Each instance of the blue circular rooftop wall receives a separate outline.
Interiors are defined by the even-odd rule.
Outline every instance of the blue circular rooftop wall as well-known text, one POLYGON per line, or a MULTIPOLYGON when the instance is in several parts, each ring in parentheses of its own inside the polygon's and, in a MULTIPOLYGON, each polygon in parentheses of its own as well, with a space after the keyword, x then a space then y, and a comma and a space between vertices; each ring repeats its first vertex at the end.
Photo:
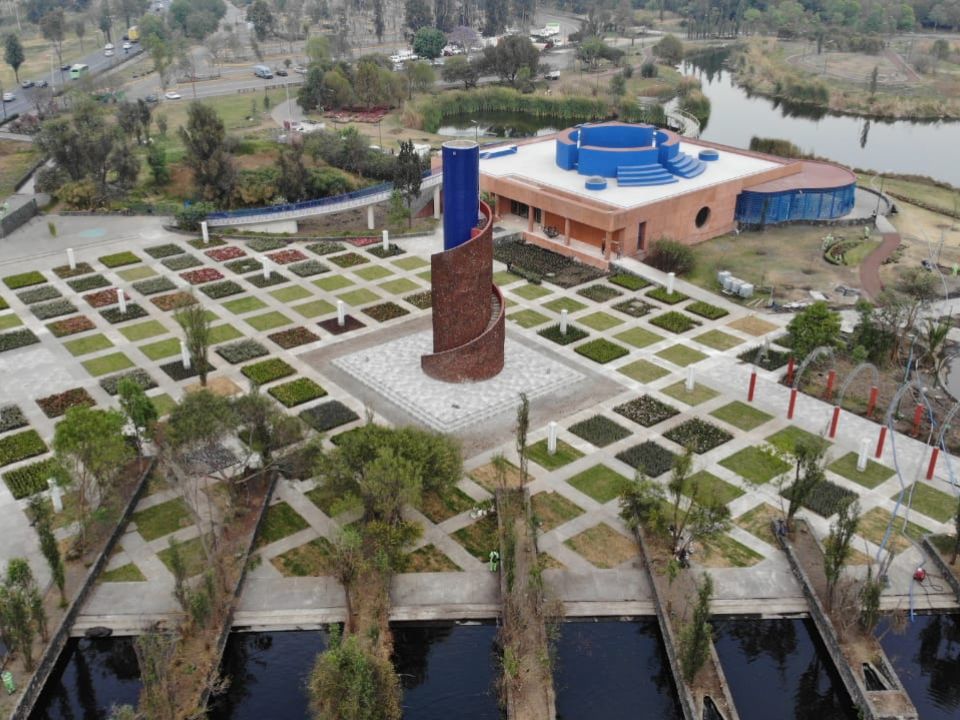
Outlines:
POLYGON ((720 158, 717 150, 707 150, 703 150, 698 153, 698 158, 703 161, 716 161, 720 158))

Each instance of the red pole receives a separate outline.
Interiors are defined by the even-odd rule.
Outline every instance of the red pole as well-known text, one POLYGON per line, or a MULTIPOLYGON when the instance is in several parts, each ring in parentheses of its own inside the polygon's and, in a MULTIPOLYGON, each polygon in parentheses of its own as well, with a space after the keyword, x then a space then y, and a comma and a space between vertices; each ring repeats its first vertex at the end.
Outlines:
POLYGON ((887 425, 881 425, 875 456, 879 460, 882 456, 885 439, 887 432, 887 425))
POLYGON ((836 370, 831 369, 828 374, 827 383, 825 393, 825 398, 828 402, 831 399, 833 391, 833 387, 835 382, 836 376, 836 370))
POLYGON ((934 476, 935 467, 938 459, 939 452, 939 448, 933 447, 927 471, 926 478, 928 480, 932 480, 934 476))
POLYGON ((831 439, 835 437, 837 429, 841 409, 839 405, 834 406, 830 428, 829 435, 831 439))
POLYGON ((876 386, 872 386, 870 390, 869 398, 866 413, 866 417, 870 418, 872 415, 876 405, 878 397, 878 389, 876 386))
POLYGON ((748 402, 752 402, 754 398, 757 378, 757 374, 755 370, 751 375, 749 383, 748 396, 748 402))
POLYGON ((792 419, 794 414, 795 407, 797 395, 797 389, 791 389, 787 417, 787 419, 792 419))
POLYGON ((792 385, 795 365, 795 361, 793 356, 789 356, 786 378, 787 385, 792 385))
POLYGON ((913 436, 916 437, 919 435, 921 422, 924 408, 922 403, 918 403, 915 409, 913 421, 913 436))

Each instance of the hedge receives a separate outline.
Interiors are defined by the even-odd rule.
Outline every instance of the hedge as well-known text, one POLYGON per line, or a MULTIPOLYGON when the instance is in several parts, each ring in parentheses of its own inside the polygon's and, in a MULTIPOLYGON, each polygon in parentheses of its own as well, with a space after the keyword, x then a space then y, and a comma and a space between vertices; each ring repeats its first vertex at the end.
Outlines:
POLYGON ((304 246, 306 249, 318 255, 325 255, 345 250, 346 246, 342 243, 333 241, 321 241, 304 246))
POLYGON ((295 327, 286 330, 282 330, 268 335, 268 339, 275 343, 284 349, 289 349, 321 340, 319 336, 304 327, 295 327))
POLYGON ((384 303, 368 307, 362 310, 363 313, 380 322, 385 322, 409 314, 409 311, 392 302, 386 302, 384 303))
POLYGON ((110 323, 114 324, 144 317, 148 315, 147 311, 139 305, 135 303, 128 303, 126 307, 126 313, 121 313, 119 306, 107 308, 101 311, 100 315, 110 323))
POLYGON ((62 293, 51 285, 43 285, 17 294, 18 299, 25 304, 29 305, 41 302, 62 298, 62 293))
POLYGON ((664 437, 698 454, 704 453, 727 442, 733 438, 732 434, 712 424, 697 418, 693 418, 664 433, 664 437))
POLYGON ((615 412, 644 427, 651 427, 678 414, 679 410, 672 406, 662 402, 649 395, 644 395, 638 398, 612 408, 615 412))
POLYGON ((681 334, 700 325, 700 323, 687 316, 682 313, 675 311, 670 311, 649 320, 651 324, 673 333, 677 334, 681 334))
POLYGON ((287 246, 287 242, 278 239, 268 238, 257 238, 246 241, 248 248, 256 252, 263 253, 284 248, 287 246))
POLYGON ((404 297, 404 300, 415 307, 422 310, 428 309, 432 307, 432 291, 426 291, 415 293, 404 297))
POLYGON ((253 285, 258 288, 264 288, 287 282, 288 278, 276 272, 272 272, 270 278, 271 279, 265 279, 262 274, 254 274, 245 276, 244 279, 253 285))
POLYGON ((621 292, 611 287, 597 284, 598 285, 592 285, 577 291, 578 294, 596 302, 605 302, 614 298, 621 296, 621 292))
POLYGON ((284 361, 278 358, 273 358, 244 366, 241 370, 242 374, 257 384, 262 385, 287 376, 294 374, 294 368, 284 361))
POLYGON ((226 262, 224 266, 232 272, 240 275, 261 270, 263 266, 261 262, 255 258, 250 257, 246 257, 226 262))
POLYGON ((729 314, 725 309, 716 306, 702 301, 696 301, 685 307, 685 310, 696 315, 712 320, 721 318, 729 314))
POLYGON ((609 282, 633 291, 639 290, 649 286, 649 282, 643 278, 633 274, 621 272, 611 276, 608 278, 609 282))
POLYGON ((676 457, 674 453, 651 441, 647 441, 631 447, 617 454, 616 458, 636 469, 640 469, 649 477, 654 478, 670 470, 676 457))
POLYGON ((613 309, 636 318, 641 317, 647 314, 655 307, 636 298, 632 298, 623 302, 613 305, 613 309))
POLYGON ((161 260, 161 263, 167 268, 174 271, 180 271, 199 266, 203 263, 191 254, 184 253, 179 255, 161 260))
POLYGON ((665 287, 658 286, 646 293, 647 296, 669 305, 673 305, 683 301, 690 297, 677 291, 672 292, 668 292, 665 287))
POLYGON ((24 273, 4 277, 3 281, 10 289, 14 290, 29 286, 47 282, 46 278, 38 271, 31 271, 24 273))
POLYGON ((111 283, 100 274, 95 274, 68 281, 67 284, 72 290, 79 293, 109 286, 111 283))
POLYGON ((349 252, 342 255, 339 255, 329 258, 329 261, 337 265, 342 268, 354 267, 369 262, 369 260, 358 253, 353 252, 349 252))
POLYGON ((211 283, 201 286, 200 290, 205 294, 212 299, 218 299, 244 292, 243 288, 237 283, 231 280, 211 283))
MULTIPOLYGON (((829 517, 851 503, 857 498, 857 494, 849 490, 839 486, 829 481, 824 480, 816 485, 801 504, 810 510, 825 518, 829 517)), ((792 485, 782 491, 783 496, 789 499, 791 497, 792 485)))
POLYGON ((572 425, 568 429, 571 433, 598 447, 605 447, 630 435, 630 431, 603 415, 597 415, 572 425))
POLYGON ((0 467, 47 452, 47 446, 35 430, 31 429, 22 432, 0 438, 0 467))
POLYGON ((309 378, 298 378, 298 379, 271 387, 267 392, 286 407, 293 407, 326 395, 326 390, 321 386, 309 378))
POLYGON ((98 260, 108 268, 113 268, 141 262, 141 258, 129 251, 100 256, 98 260))
POLYGON ((4 481, 16 501, 44 491, 48 489, 48 479, 58 477, 63 472, 55 458, 48 458, 2 474, 4 481))
POLYGON ((351 409, 339 401, 333 400, 302 411, 299 415, 305 422, 318 432, 324 432, 351 422, 358 420, 359 416, 351 409))
POLYGON ((161 259, 176 255, 184 254, 186 252, 181 246, 171 243, 144 248, 144 250, 149 256, 155 259, 161 259))
MULTIPOLYGON (((178 359, 159 366, 159 368, 174 381, 179 381, 189 379, 198 376, 197 363, 192 363, 190 368, 184 368, 182 361, 178 359)), ((216 368, 208 362, 206 364, 207 372, 212 372, 216 368)))
POLYGON ((268 349, 256 341, 249 339, 243 339, 217 347, 215 352, 232 364, 237 364, 251 360, 268 354, 268 349))
POLYGON ((39 338, 29 329, 20 329, 11 332, 0 334, 0 352, 12 350, 40 342, 39 338))
POLYGON ((390 243, 386 251, 383 250, 382 243, 368 249, 367 252, 381 259, 401 255, 405 253, 404 249, 394 243, 390 243))
POLYGON ((600 364, 605 364, 621 357, 625 356, 630 352, 625 348, 602 338, 590 341, 573 348, 577 353, 600 364))
POLYGON ((565 335, 560 333, 560 325, 558 323, 538 331, 538 335, 561 345, 567 345, 590 336, 588 332, 568 323, 565 335))
POLYGON ((6 432, 26 426, 28 423, 21 409, 16 405, 11 404, 0 408, 0 433, 6 432))
POLYGON ((31 310, 37 318, 43 320, 77 312, 77 308, 72 303, 65 299, 61 299, 45 303, 31 306, 31 310))
POLYGON ((109 395, 114 396, 118 394, 118 387, 121 380, 129 379, 137 383, 144 390, 148 390, 157 387, 157 383, 153 379, 147 372, 142 369, 137 368, 132 370, 105 377, 100 379, 99 384, 109 395))
POLYGON ((316 260, 307 260, 302 262, 291 264, 288 269, 299 277, 307 277, 324 273, 329 272, 330 269, 322 263, 316 260))
POLYGON ((162 292, 168 292, 176 289, 176 285, 169 278, 163 277, 155 277, 133 283, 133 288, 141 294, 147 296, 162 292))

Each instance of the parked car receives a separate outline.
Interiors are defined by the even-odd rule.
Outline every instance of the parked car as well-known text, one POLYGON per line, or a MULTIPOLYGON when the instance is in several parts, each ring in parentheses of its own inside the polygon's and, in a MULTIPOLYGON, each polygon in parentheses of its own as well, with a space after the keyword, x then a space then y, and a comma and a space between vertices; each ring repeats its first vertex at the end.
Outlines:
POLYGON ((72 64, 70 63, 66 63, 61 66, 61 72, 65 72, 71 70, 72 66, 72 64))
POLYGON ((114 50, 114 46, 112 43, 108 43, 104 46, 104 50, 114 50))
POLYGON ((308 72, 306 67, 301 65, 298 65, 294 67, 294 72, 298 74, 304 75, 308 72))
POLYGON ((45 80, 39 80, 35 82, 35 86, 39 88, 45 88, 49 86, 49 82, 48 81, 44 79, 45 80))
POLYGON ((176 100, 181 99, 182 96, 176 91, 169 91, 164 94, 165 99, 170 100, 176 100))
POLYGON ((105 58, 106 57, 110 57, 114 56, 114 50, 110 49, 104 51, 105 58))
POLYGON ((35 86, 35 82, 31 80, 25 80, 21 82, 21 87, 24 89, 28 89, 35 86))
POLYGON ((288 71, 284 68, 278 68, 274 70, 274 74, 281 77, 287 77, 288 75, 288 71))
POLYGON ((149 94, 143 99, 147 103, 157 103, 159 99, 157 95, 155 94, 149 94))
POLYGON ((2 96, 2 101, 5 103, 14 101, 17 97, 11 92, 4 92, 2 96))
POLYGON ((132 43, 128 41, 127 41, 123 43, 122 48, 122 49, 126 51, 132 48, 132 43))

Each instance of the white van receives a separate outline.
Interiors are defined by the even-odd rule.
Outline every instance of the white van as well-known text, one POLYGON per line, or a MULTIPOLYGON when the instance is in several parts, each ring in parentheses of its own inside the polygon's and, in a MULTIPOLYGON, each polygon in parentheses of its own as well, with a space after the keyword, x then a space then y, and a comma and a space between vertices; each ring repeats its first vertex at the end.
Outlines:
POLYGON ((266 79, 271 79, 274 77, 273 73, 269 67, 261 64, 262 65, 255 65, 253 68, 254 75, 261 78, 266 79))

